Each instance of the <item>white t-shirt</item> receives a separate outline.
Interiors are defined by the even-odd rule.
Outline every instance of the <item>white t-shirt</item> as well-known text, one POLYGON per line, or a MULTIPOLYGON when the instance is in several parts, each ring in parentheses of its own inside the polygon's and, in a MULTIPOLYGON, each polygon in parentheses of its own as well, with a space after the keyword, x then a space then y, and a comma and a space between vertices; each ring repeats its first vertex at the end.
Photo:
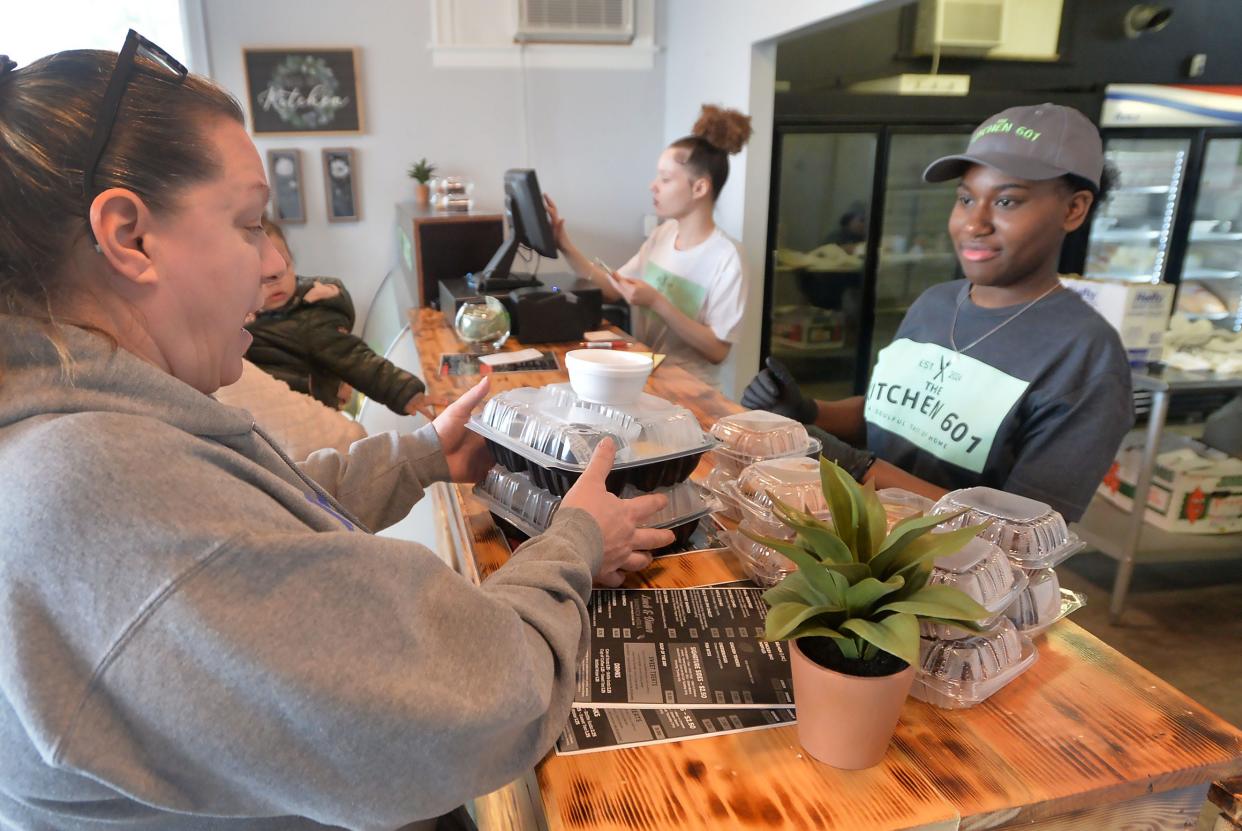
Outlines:
MULTIPOLYGON (((733 344, 744 313, 746 290, 740 247, 717 227, 707 239, 692 248, 679 251, 675 246, 678 230, 677 220, 668 220, 656 228, 634 257, 617 271, 625 277, 643 280, 657 289, 688 317, 709 327, 720 340, 733 344)), ((633 335, 657 352, 665 353, 669 362, 681 367, 719 389, 721 365, 711 363, 668 326, 664 320, 650 308, 632 308, 633 335)))

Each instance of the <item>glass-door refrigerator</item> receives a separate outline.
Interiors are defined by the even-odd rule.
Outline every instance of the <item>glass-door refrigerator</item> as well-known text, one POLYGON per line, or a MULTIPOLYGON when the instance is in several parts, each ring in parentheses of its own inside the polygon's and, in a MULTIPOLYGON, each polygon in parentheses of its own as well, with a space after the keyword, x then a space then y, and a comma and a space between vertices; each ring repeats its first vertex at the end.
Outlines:
POLYGON ((1112 164, 1120 174, 1119 184, 1095 215, 1090 233, 1084 275, 1093 278, 1145 283, 1160 283, 1168 278, 1170 246, 1191 143, 1188 137, 1163 137, 1156 135, 1139 138, 1123 138, 1121 134, 1107 137, 1104 144, 1106 161, 1112 164))
POLYGON ((1181 275, 1176 310, 1191 317, 1211 320, 1216 326, 1242 332, 1242 136, 1210 135, 1204 138, 1203 162, 1194 199, 1181 275))
POLYGON ((844 127, 790 125, 777 127, 773 163, 773 185, 769 226, 770 256, 765 292, 763 351, 785 363, 806 394, 829 401, 864 392, 877 352, 891 342, 908 307, 927 286, 960 276, 946 228, 955 193, 954 183, 928 184, 921 181, 922 170, 936 157, 962 151, 971 126, 924 128, 870 125, 844 127))
POLYGON ((775 206, 766 299, 766 351, 788 367, 808 394, 828 400, 853 395, 857 368, 866 343, 862 324, 864 291, 867 269, 871 192, 874 178, 878 137, 873 131, 814 130, 783 133, 779 139, 779 174, 775 180, 775 206))
POLYGON ((934 285, 960 276, 955 253, 946 227, 956 198, 956 181, 931 184, 922 181, 922 172, 930 162, 943 156, 961 152, 965 144, 965 136, 955 133, 918 133, 893 131, 888 136, 887 168, 883 186, 883 217, 876 259, 873 321, 864 383, 881 350, 892 342, 905 313, 922 292, 934 285))
POLYGON ((1144 282, 1169 282, 1178 286, 1174 310, 1196 319, 1208 319, 1219 328, 1242 331, 1242 97, 1235 88, 1141 85, 1113 85, 1107 88, 1101 118, 1106 157, 1120 170, 1120 185, 1094 218, 1089 234, 1084 272, 1087 276, 1144 282))

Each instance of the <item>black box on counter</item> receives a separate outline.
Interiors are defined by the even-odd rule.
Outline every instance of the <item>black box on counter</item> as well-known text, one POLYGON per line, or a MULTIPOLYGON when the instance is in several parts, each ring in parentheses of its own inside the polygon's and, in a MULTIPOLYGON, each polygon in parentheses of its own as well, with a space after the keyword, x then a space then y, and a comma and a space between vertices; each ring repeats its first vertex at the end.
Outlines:
POLYGON ((511 285, 500 288, 479 287, 466 278, 440 281, 440 307, 449 326, 453 326, 457 311, 464 304, 488 294, 502 301, 510 315, 512 336, 526 343, 549 343, 581 340, 584 332, 600 328, 603 292, 588 280, 568 275, 553 275, 540 278, 536 284, 515 288, 511 285))

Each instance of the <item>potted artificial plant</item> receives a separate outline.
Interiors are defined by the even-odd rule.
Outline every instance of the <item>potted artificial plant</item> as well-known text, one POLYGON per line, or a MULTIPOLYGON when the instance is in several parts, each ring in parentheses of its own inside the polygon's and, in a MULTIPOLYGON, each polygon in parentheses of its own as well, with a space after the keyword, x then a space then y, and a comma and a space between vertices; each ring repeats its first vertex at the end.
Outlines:
POLYGON ((979 532, 981 525, 932 535, 927 532, 958 514, 908 517, 888 532, 886 514, 871 485, 860 486, 840 467, 821 457, 821 484, 832 516, 831 525, 773 498, 774 511, 796 534, 793 540, 778 540, 747 533, 751 538, 786 555, 799 567, 763 595, 769 609, 765 635, 768 641, 789 640, 799 740, 813 757, 839 768, 859 769, 875 765, 882 759, 913 681, 919 650, 920 620, 949 623, 975 631, 989 613, 973 599, 954 587, 927 584, 934 559, 957 551, 979 532))
POLYGON ((428 205, 430 200, 430 191, 429 182, 436 168, 434 164, 428 162, 426 158, 422 158, 417 162, 412 164, 407 171, 408 176, 416 181, 416 199, 419 205, 428 205))

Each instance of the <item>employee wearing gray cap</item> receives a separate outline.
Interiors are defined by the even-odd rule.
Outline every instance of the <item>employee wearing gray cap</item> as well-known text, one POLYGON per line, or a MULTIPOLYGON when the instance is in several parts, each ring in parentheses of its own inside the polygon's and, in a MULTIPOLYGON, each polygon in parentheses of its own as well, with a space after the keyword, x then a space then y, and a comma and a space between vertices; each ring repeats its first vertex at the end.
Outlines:
POLYGON ((980 124, 964 153, 935 160, 923 174, 927 182, 958 180, 957 199, 947 225, 965 280, 949 281, 927 289, 908 310, 892 343, 880 352, 865 395, 832 402, 805 399, 785 367, 773 359, 750 383, 741 399, 743 406, 782 413, 827 430, 824 452, 862 481, 874 481, 877 487, 900 487, 935 498, 952 489, 986 485, 1047 502, 1072 522, 1081 516, 1133 419, 1128 361, 1116 331, 1075 293, 1062 289, 1056 268, 1065 236, 1084 224, 1112 184, 1097 128, 1076 109, 1050 104, 1007 109, 980 124))

